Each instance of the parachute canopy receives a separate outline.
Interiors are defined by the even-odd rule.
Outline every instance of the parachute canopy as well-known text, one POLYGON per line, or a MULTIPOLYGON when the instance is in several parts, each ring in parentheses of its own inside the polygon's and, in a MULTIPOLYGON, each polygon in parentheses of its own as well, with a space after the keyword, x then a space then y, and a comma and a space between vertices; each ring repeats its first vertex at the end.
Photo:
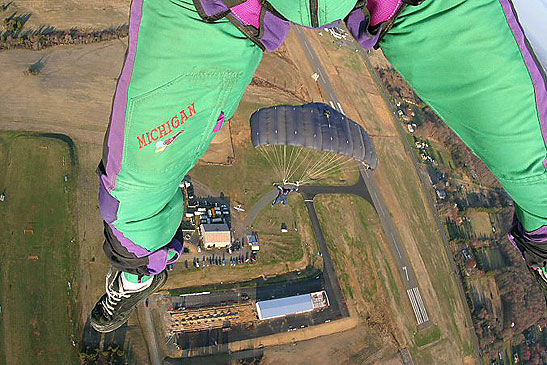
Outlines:
POLYGON ((342 154, 360 161, 372 169, 377 168, 377 155, 370 137, 362 127, 333 108, 323 103, 312 103, 299 106, 283 105, 260 109, 251 115, 251 138, 253 146, 288 145, 342 154))
MULTIPOLYGON (((377 166, 377 155, 370 137, 362 127, 330 106, 322 103, 312 103, 299 106, 283 105, 260 109, 251 115, 251 140, 254 147, 262 150, 273 165, 277 161, 283 163, 283 179, 289 179, 291 164, 289 157, 297 155, 303 157, 300 151, 295 152, 293 147, 288 154, 285 146, 293 146, 299 149, 308 149, 330 154, 336 156, 327 158, 322 158, 308 166, 312 173, 325 170, 326 162, 334 166, 327 169, 346 163, 341 160, 344 156, 363 163, 367 167, 374 170, 377 166), (275 146, 283 146, 282 149, 277 149, 282 156, 277 157, 267 151, 269 147, 275 153, 275 146)), ((299 165, 306 164, 302 160, 299 165)), ((293 162, 294 166, 299 162, 293 162)))

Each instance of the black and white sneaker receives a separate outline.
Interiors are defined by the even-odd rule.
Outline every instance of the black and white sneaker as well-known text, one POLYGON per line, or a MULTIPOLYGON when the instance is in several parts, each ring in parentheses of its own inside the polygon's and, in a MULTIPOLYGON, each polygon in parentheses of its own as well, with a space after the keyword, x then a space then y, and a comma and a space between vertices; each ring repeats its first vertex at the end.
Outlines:
POLYGON ((99 332, 111 332, 122 326, 127 321, 139 302, 158 290, 166 283, 168 275, 165 270, 151 279, 152 283, 141 290, 126 290, 123 285, 121 276, 123 272, 112 267, 107 274, 106 279, 106 292, 98 301, 92 310, 90 322, 92 327, 99 332))

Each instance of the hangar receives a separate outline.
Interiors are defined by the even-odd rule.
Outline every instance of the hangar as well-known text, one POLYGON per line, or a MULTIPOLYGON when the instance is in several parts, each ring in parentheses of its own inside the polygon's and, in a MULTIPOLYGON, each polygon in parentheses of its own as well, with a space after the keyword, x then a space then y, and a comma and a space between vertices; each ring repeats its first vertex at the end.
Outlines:
POLYGON ((321 292, 311 293, 294 296, 257 302, 256 306, 259 318, 260 320, 271 319, 291 315, 313 311, 313 310, 325 308, 329 305, 328 299, 325 291, 319 291, 321 292))

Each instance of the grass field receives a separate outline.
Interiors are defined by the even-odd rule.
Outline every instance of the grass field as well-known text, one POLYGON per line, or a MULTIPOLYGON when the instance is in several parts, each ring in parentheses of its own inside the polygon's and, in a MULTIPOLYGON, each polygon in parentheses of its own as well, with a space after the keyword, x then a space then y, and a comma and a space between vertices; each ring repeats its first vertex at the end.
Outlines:
POLYGON ((229 283, 254 279, 265 275, 269 277, 303 269, 310 265, 318 268, 322 268, 322 259, 316 255, 317 246, 305 207, 304 202, 300 195, 295 194, 290 196, 286 207, 278 206, 272 207, 268 205, 257 217, 252 228, 258 233, 260 248, 257 261, 253 264, 246 264, 234 267, 226 266, 215 266, 204 268, 192 268, 188 270, 182 270, 182 262, 175 263, 175 270, 170 273, 166 288, 180 288, 201 285, 215 284, 220 282, 229 283), (280 233, 281 222, 287 223, 288 233, 280 233), (293 230, 296 225, 297 231, 293 230))
POLYGON ((371 318, 374 322, 389 323, 388 318, 393 317, 387 298, 393 298, 396 303, 401 303, 400 291, 393 272, 389 256, 383 248, 382 226, 374 209, 368 202, 361 198, 347 195, 320 195, 315 198, 315 207, 331 253, 346 300, 351 301, 362 319, 371 318))
POLYGON ((428 143, 430 146, 429 151, 433 158, 442 166, 446 168, 456 170, 456 165, 447 149, 441 145, 428 139, 428 143))
POLYGON ((415 334, 414 338, 416 345, 421 347, 431 343, 435 341, 439 340, 441 335, 439 327, 437 325, 433 325, 433 326, 427 328, 415 334))
POLYGON ((259 264, 273 264, 285 261, 291 261, 295 262, 301 260, 304 254, 300 234, 294 228, 299 226, 297 222, 303 222, 307 218, 302 199, 298 199, 295 193, 290 198, 287 206, 277 205, 273 207, 267 206, 258 216, 252 228, 258 232, 261 244, 260 254, 257 260, 259 264), (280 230, 282 222, 287 225, 288 232, 282 234, 280 230))
POLYGON ((449 348, 454 356, 469 356, 473 354, 473 346, 471 340, 470 324, 465 320, 463 304, 457 297, 457 284, 450 268, 450 264, 442 246, 442 242, 432 223, 433 219, 430 212, 423 208, 428 206, 418 181, 407 178, 415 175, 413 165, 400 164, 400 156, 392 149, 390 144, 380 140, 377 146, 383 159, 384 167, 392 173, 392 187, 384 186, 387 191, 393 189, 393 196, 398 198, 399 212, 405 212, 406 223, 398 224, 399 232, 404 240, 408 242, 412 239, 419 243, 415 248, 409 245, 405 248, 411 253, 411 257, 418 258, 424 266, 425 272, 413 260, 413 265, 418 276, 428 276, 433 289, 422 295, 434 320, 439 326, 444 341, 439 341, 439 347, 411 348, 411 352, 414 359, 427 363, 433 360, 435 352, 442 348, 449 348))
POLYGON ((72 293, 67 283, 73 280, 74 264, 77 254, 77 241, 71 241, 75 236, 72 211, 72 190, 73 168, 68 147, 65 142, 56 139, 13 133, 0 133, 0 165, 4 172, 0 176, 0 190, 5 191, 6 200, 0 204, 0 219, 3 223, 0 239, 1 262, 0 271, 0 303, 2 310, 0 317, 0 363, 11 364, 62 364, 77 363, 76 351, 71 347, 71 335, 74 328, 70 320, 75 317, 72 293))
POLYGON ((492 234, 492 224, 490 220, 490 216, 488 212, 483 212, 472 209, 468 209, 467 212, 468 217, 471 219, 471 224, 476 237, 490 237, 492 234))

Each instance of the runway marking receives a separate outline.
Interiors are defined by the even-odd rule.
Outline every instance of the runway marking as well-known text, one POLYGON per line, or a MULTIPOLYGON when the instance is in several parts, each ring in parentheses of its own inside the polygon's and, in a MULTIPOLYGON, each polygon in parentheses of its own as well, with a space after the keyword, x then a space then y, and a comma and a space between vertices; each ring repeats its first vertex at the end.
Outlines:
POLYGON ((345 114, 343 109, 340 103, 338 101, 337 104, 339 108, 340 111, 344 114, 345 114))
POLYGON ((406 266, 403 266, 402 269, 405 273, 406 277, 406 280, 409 281, 408 271, 406 266))
POLYGON ((305 202, 313 202, 313 199, 305 199, 305 202))
POLYGON ((380 210, 382 216, 386 215, 385 214, 384 210, 383 209, 381 204, 378 205, 378 206, 380 210))
POLYGON ((373 193, 374 197, 377 203, 375 205, 378 209, 381 215, 384 216, 385 214, 384 209, 383 211, 382 205, 378 197, 374 191, 373 193))
POLYGON ((194 293, 184 294, 178 295, 181 297, 190 296, 207 295, 212 293, 208 291, 206 291, 204 292, 194 293))
POLYGON ((322 82, 326 84, 326 80, 320 68, 318 68, 318 73, 320 77, 320 78, 324 81, 322 82))
POLYGON ((399 257, 402 258, 402 256, 400 250, 398 246, 397 241, 395 237, 393 232, 391 232, 391 236, 393 240, 393 242, 399 257))
POLYGON ((408 289, 407 292, 407 294, 411 302, 411 303, 418 325, 422 324, 424 322, 419 309, 418 308, 414 295, 414 293, 412 289, 408 289))
POLYGON ((428 317, 427 313, 418 288, 416 288, 418 287, 414 288, 416 298, 423 317, 425 322, 429 320, 428 317))
POLYGON ((422 324, 430 320, 429 319, 422 300, 418 287, 415 287, 407 290, 407 294, 411 302, 418 325, 422 324))
POLYGON ((332 108, 335 109, 336 109, 336 108, 332 100, 330 101, 329 101, 332 108))

